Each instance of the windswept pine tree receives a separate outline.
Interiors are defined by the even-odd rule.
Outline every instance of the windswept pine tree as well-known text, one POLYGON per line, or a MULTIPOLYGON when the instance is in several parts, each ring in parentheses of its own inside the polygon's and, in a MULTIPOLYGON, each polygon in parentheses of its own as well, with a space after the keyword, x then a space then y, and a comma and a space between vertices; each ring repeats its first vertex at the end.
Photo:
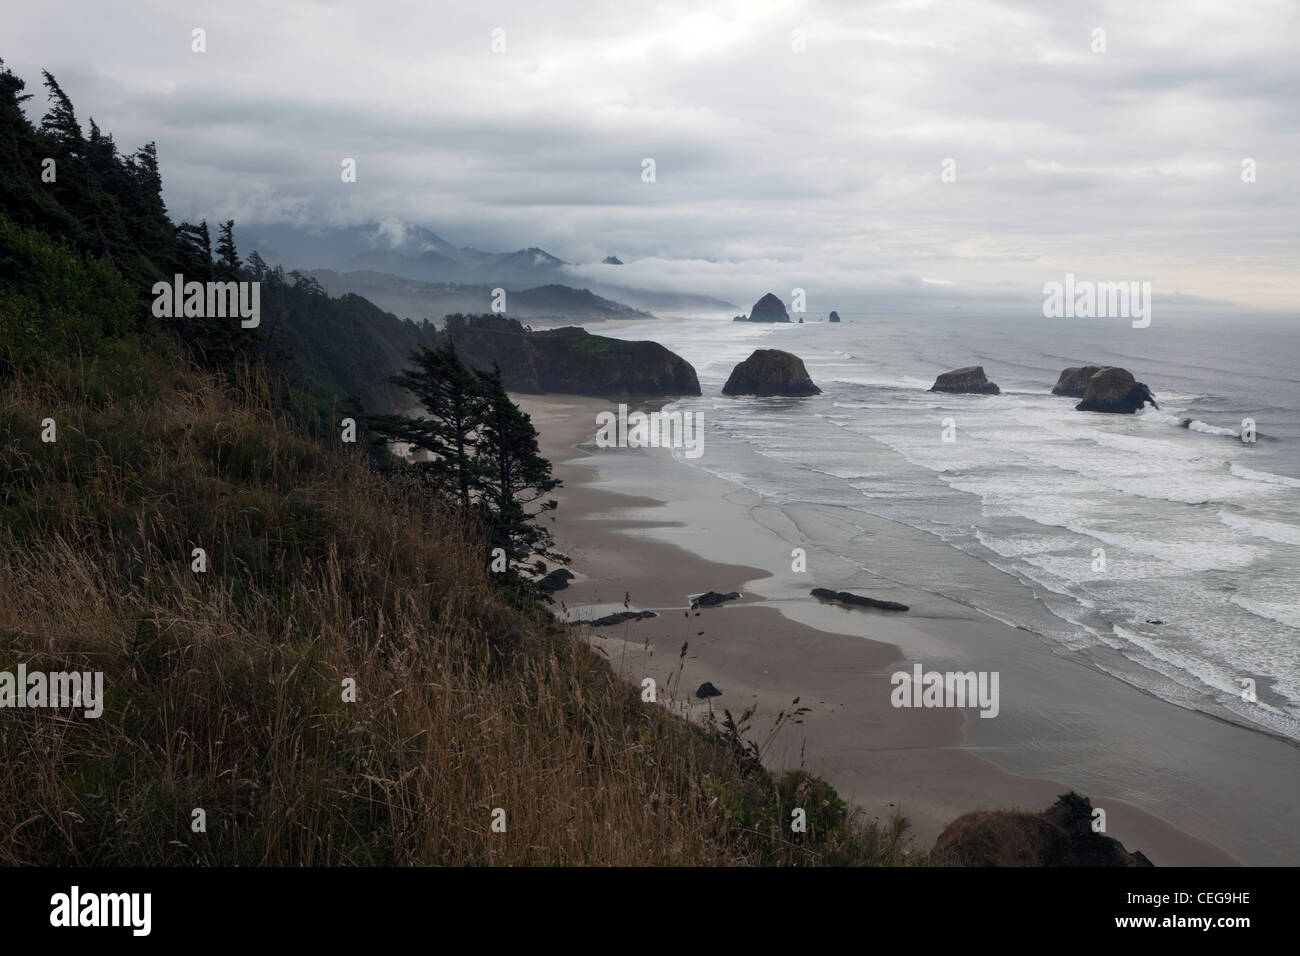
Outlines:
POLYGON ((426 418, 416 418, 400 415, 374 417, 369 420, 371 431, 387 444, 404 443, 429 453, 430 461, 417 461, 416 467, 432 486, 455 497, 463 511, 469 512, 472 498, 482 487, 484 471, 475 454, 479 443, 478 433, 484 417, 485 400, 476 376, 463 366, 452 343, 432 349, 422 347, 410 356, 415 367, 391 379, 417 397, 425 408, 426 418))
POLYGON ((234 238, 234 223, 233 219, 220 224, 217 254, 216 272, 219 278, 225 280, 239 279, 242 265, 236 246, 234 238))
POLYGON ((536 519, 557 506, 553 500, 541 500, 561 483, 552 477, 550 462, 541 456, 531 419, 511 401, 502 384, 499 369, 488 373, 471 371, 463 365, 451 341, 435 348, 420 348, 410 356, 415 367, 392 379, 420 399, 426 416, 419 418, 402 415, 373 416, 366 419, 373 440, 390 447, 401 443, 428 453, 430 459, 414 465, 433 489, 455 502, 461 512, 476 519, 484 530, 490 554, 505 559, 501 582, 510 586, 523 584, 546 573, 545 560, 566 564, 568 559, 553 550, 551 533, 536 519))
POLYGON ((482 500, 487 504, 491 546, 504 550, 513 568, 518 564, 525 564, 530 575, 539 576, 546 574, 544 559, 566 564, 568 559, 554 551, 551 532, 536 518, 556 508, 556 501, 544 497, 561 484, 552 474, 551 463, 540 454, 537 432, 529 416, 511 401, 503 386, 499 369, 494 367, 492 372, 475 372, 484 402, 484 411, 477 453, 485 476, 482 500))

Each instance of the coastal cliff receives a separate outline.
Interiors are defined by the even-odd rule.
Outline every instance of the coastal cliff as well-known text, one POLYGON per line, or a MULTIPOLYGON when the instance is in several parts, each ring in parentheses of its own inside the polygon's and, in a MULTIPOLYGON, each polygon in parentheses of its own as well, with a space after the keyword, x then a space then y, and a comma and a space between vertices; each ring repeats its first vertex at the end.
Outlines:
POLYGON ((701 391, 695 369, 685 360, 654 341, 631 342, 592 334, 577 326, 541 331, 529 331, 516 320, 495 316, 448 316, 446 328, 437 335, 439 342, 452 341, 466 366, 485 371, 498 364, 507 390, 526 394, 559 393, 602 396, 616 394, 699 395, 701 391))

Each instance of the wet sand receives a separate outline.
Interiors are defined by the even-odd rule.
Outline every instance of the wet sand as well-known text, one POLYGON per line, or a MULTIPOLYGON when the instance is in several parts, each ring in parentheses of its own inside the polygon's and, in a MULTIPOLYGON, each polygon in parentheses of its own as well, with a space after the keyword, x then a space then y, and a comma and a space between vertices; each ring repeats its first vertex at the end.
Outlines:
MULTIPOLYGON (((552 528, 577 577, 558 597, 570 619, 588 619, 624 608, 657 610, 659 617, 590 630, 592 641, 631 682, 655 678, 661 703, 694 716, 756 708, 747 737, 764 742, 779 712, 806 706, 801 724, 787 725, 767 746, 764 761, 775 770, 802 765, 828 779, 845 798, 882 820, 899 811, 911 821, 916 846, 927 849, 950 820, 974 809, 1042 810, 1070 788, 1084 793, 1107 814, 1107 833, 1161 865, 1296 864, 1296 818, 1290 795, 1300 791, 1300 752, 1288 743, 1169 704, 1051 651, 1039 638, 951 600, 869 576, 807 546, 807 571, 792 570, 794 546, 848 526, 851 519, 827 507, 774 506, 659 449, 595 449, 596 412, 614 409, 617 403, 584 397, 515 395, 542 435, 542 450, 564 482, 552 528), (928 669, 999 671, 1002 709, 995 719, 981 719, 976 710, 895 708, 889 675, 916 662, 928 669), (907 603, 907 613, 839 608, 808 596, 818 586, 907 603), (742 599, 719 607, 688 611, 690 594, 742 591, 742 599), (724 693, 708 702, 696 700, 694 690, 708 680, 724 693)), ((852 513, 853 533, 867 533, 887 564, 889 549, 932 547, 919 532, 852 513)))

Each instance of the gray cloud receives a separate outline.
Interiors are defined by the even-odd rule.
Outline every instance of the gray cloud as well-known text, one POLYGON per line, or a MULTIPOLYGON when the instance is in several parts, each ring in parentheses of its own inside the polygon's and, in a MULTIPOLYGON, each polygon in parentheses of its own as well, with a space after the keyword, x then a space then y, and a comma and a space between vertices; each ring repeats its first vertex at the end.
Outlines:
POLYGON ((748 302, 777 278, 832 293, 871 289, 902 296, 920 287, 967 299, 1024 290, 1026 299, 1062 273, 1150 280, 1157 290, 1293 311, 1300 291, 1295 103, 1300 86, 1296 4, 1266 0, 1107 2, 825 2, 429 3, 229 2, 214 6, 147 0, 123 6, 49 0, 8 10, 2 57, 36 88, 41 67, 55 72, 84 119, 91 115, 125 147, 157 139, 173 215, 245 223, 350 224, 388 219, 423 224, 456 243, 496 250, 537 244, 576 264, 575 277, 603 274, 585 265, 617 252, 630 279, 748 302), (358 159, 358 183, 338 181, 344 156, 358 159), (208 53, 190 52, 190 30, 206 28, 208 53), (657 161, 657 183, 640 181, 644 157, 657 161), (1241 182, 1241 161, 1258 163, 1258 182, 1241 182), (491 53, 491 30, 505 29, 506 52, 491 53), (945 158, 956 160, 957 182, 940 180, 945 158), (806 31, 807 53, 791 51, 795 29, 806 31), (1097 27, 1106 32, 1106 53, 1090 49, 1097 27))

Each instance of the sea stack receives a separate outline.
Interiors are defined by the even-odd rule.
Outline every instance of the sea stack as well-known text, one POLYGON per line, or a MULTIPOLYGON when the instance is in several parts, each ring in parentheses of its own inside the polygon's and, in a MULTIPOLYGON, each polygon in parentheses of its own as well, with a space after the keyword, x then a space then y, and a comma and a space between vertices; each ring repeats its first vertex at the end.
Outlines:
POLYGON ((841 322, 840 316, 836 310, 832 310, 829 315, 828 321, 832 323, 837 323, 841 322))
POLYGON ((1000 393, 999 386, 988 381, 982 366, 972 366, 957 369, 939 375, 930 391, 936 392, 985 394, 995 395, 1000 393))
POLYGON ((1159 407, 1146 384, 1136 382, 1132 373, 1123 368, 1111 367, 1102 369, 1089 378, 1081 402, 1076 405, 1076 410, 1124 414, 1132 414, 1140 410, 1148 401, 1155 409, 1159 407))
POLYGON ((1095 365, 1089 365, 1081 367, 1073 367, 1063 370, 1056 384, 1052 390, 1052 395, 1082 398, 1085 392, 1088 381, 1091 377, 1106 367, 1095 365))
POLYGON ((791 321, 782 300, 772 293, 767 293, 758 300, 752 309, 748 318, 740 316, 735 317, 735 321, 786 323, 791 321))
POLYGON ((812 382, 801 359, 790 353, 778 350, 761 349, 753 352, 749 357, 734 368, 722 391, 724 395, 787 396, 799 397, 820 394, 821 390, 812 382))

